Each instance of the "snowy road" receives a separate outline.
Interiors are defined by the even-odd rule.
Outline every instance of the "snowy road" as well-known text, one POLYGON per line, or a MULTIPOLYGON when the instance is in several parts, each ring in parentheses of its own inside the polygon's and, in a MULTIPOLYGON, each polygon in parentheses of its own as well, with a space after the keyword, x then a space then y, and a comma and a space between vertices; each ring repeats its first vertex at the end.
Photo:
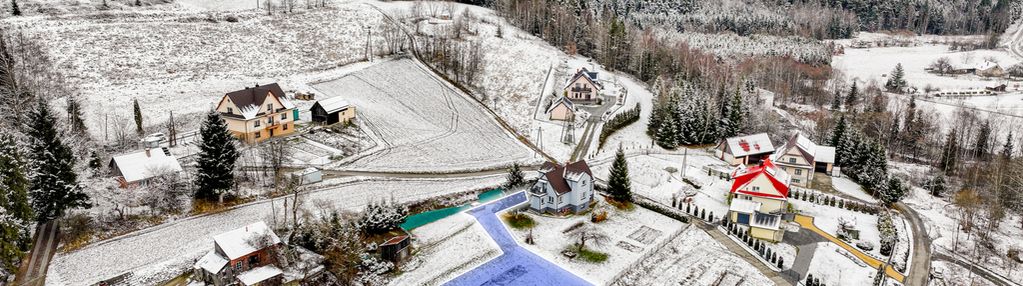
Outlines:
POLYGON ((469 211, 487 231, 500 247, 504 254, 450 281, 444 285, 593 285, 578 276, 562 268, 519 246, 495 213, 508 208, 526 202, 526 192, 520 192, 469 211))
MULTIPOLYGON (((243 226, 258 220, 271 221, 271 202, 278 204, 277 208, 280 212, 282 198, 245 204, 223 212, 186 218, 99 242, 73 252, 56 254, 47 273, 46 285, 88 285, 124 274, 126 280, 137 285, 152 285, 171 278, 191 268, 195 260, 211 249, 213 235, 243 226)), ((491 187, 504 182, 504 175, 482 177, 438 180, 410 180, 364 181, 347 183, 337 186, 301 194, 302 203, 315 213, 315 206, 321 202, 343 210, 355 211, 360 210, 369 202, 384 198, 392 197, 399 202, 411 202, 443 195, 491 187)))

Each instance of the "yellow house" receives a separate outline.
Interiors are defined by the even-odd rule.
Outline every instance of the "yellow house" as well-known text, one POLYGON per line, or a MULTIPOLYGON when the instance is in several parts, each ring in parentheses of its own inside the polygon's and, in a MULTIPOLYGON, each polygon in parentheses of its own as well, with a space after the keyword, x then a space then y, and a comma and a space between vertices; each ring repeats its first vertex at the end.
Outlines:
POLYGON ((576 109, 573 102, 565 97, 560 97, 551 104, 550 108, 548 108, 547 112, 550 116, 550 120, 571 121, 575 114, 576 109))
POLYGON ((278 84, 274 83, 268 85, 249 87, 242 90, 231 92, 224 95, 217 105, 216 109, 226 121, 230 132, 240 140, 252 144, 274 137, 282 136, 293 133, 295 128, 294 123, 298 116, 298 111, 290 100, 286 98, 285 94, 278 84))
POLYGON ((822 172, 830 174, 833 168, 835 155, 835 148, 830 146, 819 146, 800 133, 796 133, 778 149, 773 158, 774 162, 790 175, 793 185, 804 187, 812 187, 813 178, 814 172, 822 172))
POLYGON ((789 185, 789 175, 782 170, 767 158, 761 165, 750 167, 740 166, 732 173, 733 183, 729 195, 730 200, 729 213, 730 221, 737 224, 748 226, 752 237, 773 242, 781 241, 785 232, 781 227, 782 215, 786 210, 789 185))

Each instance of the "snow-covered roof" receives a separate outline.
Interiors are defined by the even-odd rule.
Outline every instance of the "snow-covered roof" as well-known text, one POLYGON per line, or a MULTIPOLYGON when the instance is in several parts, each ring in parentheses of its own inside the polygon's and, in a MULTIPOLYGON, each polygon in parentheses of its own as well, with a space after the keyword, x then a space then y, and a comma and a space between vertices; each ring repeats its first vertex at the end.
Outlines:
POLYGON ((219 255, 215 250, 208 251, 208 253, 198 260, 194 266, 197 269, 201 268, 205 270, 210 273, 218 273, 229 261, 225 258, 219 255))
POLYGON ((271 265, 266 266, 258 267, 242 273, 236 276, 239 281, 244 285, 254 285, 258 283, 279 275, 283 274, 282 270, 278 268, 271 265))
POLYGON ((274 245, 281 242, 278 236, 272 231, 268 227, 262 220, 249 225, 214 236, 214 240, 217 246, 222 250, 229 260, 233 260, 261 249, 263 248, 252 244, 261 236, 268 235, 274 245))
POLYGON ((572 111, 574 112, 575 110, 574 103, 566 97, 562 96, 555 100, 551 105, 546 112, 546 113, 550 113, 551 112, 559 105, 563 103, 572 111))
POLYGON ((983 62, 978 64, 975 68, 982 71, 984 70, 988 70, 999 66, 998 64, 990 61, 985 61, 983 62))
POLYGON ((260 112, 267 98, 274 98, 279 101, 284 109, 292 109, 296 106, 287 97, 281 88, 276 82, 268 85, 258 85, 254 87, 247 87, 244 89, 225 94, 225 97, 229 99, 235 106, 239 108, 240 115, 247 120, 256 118, 260 112))
POLYGON ((145 150, 127 154, 116 156, 111 159, 111 166, 116 167, 126 182, 130 183, 147 179, 168 172, 180 172, 182 169, 180 164, 167 148, 158 148, 145 151, 145 150))
POLYGON ((729 210, 741 213, 751 214, 760 209, 762 203, 749 200, 745 199, 733 198, 730 205, 729 210))
POLYGON ((816 162, 831 163, 835 163, 835 147, 829 146, 818 146, 815 154, 815 158, 816 162))
POLYGON ((350 103, 342 97, 338 96, 316 101, 327 113, 333 113, 341 110, 350 106, 350 103))
POLYGON ((725 139, 728 149, 733 156, 738 157, 767 153, 775 151, 775 149, 769 137, 765 132, 751 135, 738 136, 725 139))
POLYGON ((542 178, 544 178, 558 194, 564 194, 573 191, 567 181, 578 181, 585 175, 592 178, 592 172, 585 161, 582 160, 562 166, 551 162, 546 162, 541 166, 540 170, 542 178))

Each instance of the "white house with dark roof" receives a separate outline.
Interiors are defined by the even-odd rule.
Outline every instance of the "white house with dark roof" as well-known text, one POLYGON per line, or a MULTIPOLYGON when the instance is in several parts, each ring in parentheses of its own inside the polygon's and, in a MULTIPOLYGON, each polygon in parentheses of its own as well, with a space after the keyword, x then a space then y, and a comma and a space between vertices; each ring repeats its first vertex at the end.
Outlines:
POLYGON ((599 90, 603 89, 597 78, 597 72, 590 72, 585 68, 577 70, 577 71, 564 88, 564 96, 576 102, 596 102, 599 98, 599 90))
POLYGON ((786 172, 790 175, 792 184, 797 186, 806 187, 811 187, 814 173, 817 172, 831 173, 835 160, 835 148, 830 146, 824 146, 818 145, 802 134, 798 132, 778 148, 778 152, 774 154, 772 160, 786 172))
POLYGON ((161 175, 174 174, 181 172, 182 168, 176 157, 172 155, 169 149, 165 147, 152 149, 147 147, 146 150, 115 156, 111 159, 108 165, 112 175, 114 175, 122 188, 135 185, 143 184, 150 179, 161 175))
POLYGON ((538 171, 540 175, 538 180, 528 192, 530 210, 541 213, 577 213, 587 210, 590 206, 594 199, 593 180, 592 172, 585 161, 578 161, 565 165, 561 165, 549 162, 545 163, 538 171))
POLYGON ((214 236, 214 248, 196 262, 193 268, 194 279, 209 285, 280 285, 283 275, 283 271, 277 267, 277 250, 281 245, 281 240, 264 222, 259 221, 254 223, 214 236))
POLYGON ((775 149, 769 137, 766 133, 759 133, 750 135, 738 136, 724 139, 716 146, 715 151, 716 156, 730 165, 751 164, 757 164, 762 160, 768 158, 775 150, 775 149))
POLYGON ((229 131, 240 140, 249 143, 256 143, 274 137, 293 133, 295 129, 294 123, 298 118, 299 113, 294 103, 289 100, 277 82, 266 85, 258 85, 225 94, 217 103, 215 109, 227 123, 229 131))

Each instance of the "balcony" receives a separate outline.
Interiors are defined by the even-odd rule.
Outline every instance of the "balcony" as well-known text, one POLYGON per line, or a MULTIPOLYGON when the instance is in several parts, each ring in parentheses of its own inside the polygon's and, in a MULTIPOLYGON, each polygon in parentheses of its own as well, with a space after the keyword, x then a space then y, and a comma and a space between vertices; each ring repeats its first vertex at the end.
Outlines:
POLYGON ((574 87, 569 91, 573 92, 588 93, 592 92, 592 88, 588 87, 574 87))

